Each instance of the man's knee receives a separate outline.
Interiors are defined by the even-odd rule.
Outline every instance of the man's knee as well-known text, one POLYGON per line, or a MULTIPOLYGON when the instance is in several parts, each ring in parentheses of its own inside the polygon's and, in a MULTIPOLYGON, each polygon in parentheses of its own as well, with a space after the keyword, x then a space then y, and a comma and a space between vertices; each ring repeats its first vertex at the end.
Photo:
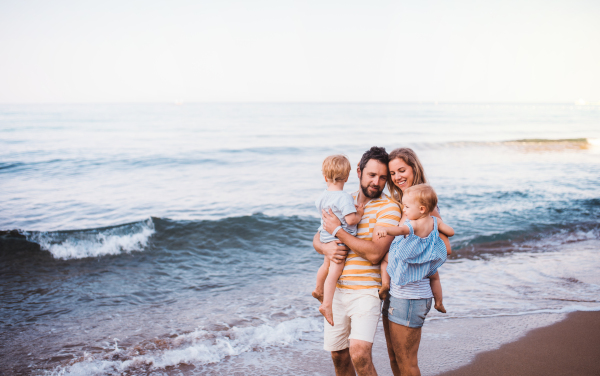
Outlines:
POLYGON ((350 353, 348 348, 346 348, 346 349, 338 351, 332 351, 331 354, 332 360, 334 364, 335 367, 342 367, 346 365, 347 365, 347 363, 351 362, 350 353))
POLYGON ((350 355, 352 360, 355 365, 361 364, 368 364, 372 362, 372 357, 371 352, 372 348, 372 344, 368 342, 362 341, 351 341, 350 346, 350 355))

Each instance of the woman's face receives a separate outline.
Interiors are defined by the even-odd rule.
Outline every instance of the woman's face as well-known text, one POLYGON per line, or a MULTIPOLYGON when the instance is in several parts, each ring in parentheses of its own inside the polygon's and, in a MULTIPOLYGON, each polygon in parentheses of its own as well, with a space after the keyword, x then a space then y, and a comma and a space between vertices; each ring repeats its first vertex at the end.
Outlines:
POLYGON ((389 167, 391 178, 393 182, 399 189, 403 191, 407 188, 413 185, 414 177, 413 169, 401 158, 397 158, 389 161, 389 167))

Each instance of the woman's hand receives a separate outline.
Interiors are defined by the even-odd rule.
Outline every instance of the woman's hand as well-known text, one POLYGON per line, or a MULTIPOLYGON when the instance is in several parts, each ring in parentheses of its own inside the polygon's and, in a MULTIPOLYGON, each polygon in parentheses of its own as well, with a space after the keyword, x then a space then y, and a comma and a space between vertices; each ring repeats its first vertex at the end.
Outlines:
POLYGON ((334 215, 331 209, 329 209, 329 211, 322 210, 322 218, 323 222, 322 226, 324 230, 328 232, 330 234, 339 226, 341 226, 341 222, 338 217, 334 215))

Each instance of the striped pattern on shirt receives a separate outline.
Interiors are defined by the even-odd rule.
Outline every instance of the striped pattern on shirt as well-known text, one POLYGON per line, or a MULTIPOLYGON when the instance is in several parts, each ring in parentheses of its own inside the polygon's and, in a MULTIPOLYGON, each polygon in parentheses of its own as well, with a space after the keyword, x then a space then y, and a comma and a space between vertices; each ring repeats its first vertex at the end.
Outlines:
POLYGON ((417 281, 409 283, 403 286, 396 285, 393 281, 391 281, 390 288, 390 295, 395 298, 402 299, 423 299, 432 298, 433 294, 430 286, 430 282, 429 278, 424 278, 424 279, 417 281))
MULTIPOLYGON (((354 290, 371 289, 378 289, 381 285, 381 273, 379 264, 374 265, 367 260, 357 255, 354 251, 350 250, 347 255, 343 272, 337 284, 337 288, 354 290)), ((397 226, 401 217, 400 210, 397 204, 396 204, 383 193, 379 198, 371 200, 366 204, 362 218, 358 225, 358 231, 356 236, 361 239, 371 241, 375 226, 388 227, 397 226)), ((352 194, 356 205, 357 203, 358 191, 352 194)))
POLYGON ((389 250, 387 271, 391 280, 397 285, 403 286, 409 283, 419 281, 434 274, 437 270, 447 259, 447 254, 444 242, 440 239, 438 229, 437 218, 432 216, 433 222, 433 229, 427 237, 423 238, 415 235, 411 222, 408 220, 403 224, 408 227, 410 231, 409 235, 396 237, 392 243, 389 250))

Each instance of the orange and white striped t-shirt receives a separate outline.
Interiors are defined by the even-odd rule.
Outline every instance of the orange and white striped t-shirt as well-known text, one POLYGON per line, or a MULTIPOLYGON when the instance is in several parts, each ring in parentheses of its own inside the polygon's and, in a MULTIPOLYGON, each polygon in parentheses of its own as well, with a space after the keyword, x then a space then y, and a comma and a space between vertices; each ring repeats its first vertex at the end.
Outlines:
MULTIPOLYGON (((337 288, 354 290, 371 289, 378 289, 381 285, 381 279, 380 264, 374 265, 350 250, 347 256, 343 272, 337 283, 337 288)), ((397 204, 383 194, 379 198, 370 200, 365 206, 364 213, 361 220, 358 225, 357 238, 371 241, 375 226, 388 227, 398 226, 401 216, 400 210, 397 204)), ((357 203, 358 191, 352 194, 356 205, 357 203)))

